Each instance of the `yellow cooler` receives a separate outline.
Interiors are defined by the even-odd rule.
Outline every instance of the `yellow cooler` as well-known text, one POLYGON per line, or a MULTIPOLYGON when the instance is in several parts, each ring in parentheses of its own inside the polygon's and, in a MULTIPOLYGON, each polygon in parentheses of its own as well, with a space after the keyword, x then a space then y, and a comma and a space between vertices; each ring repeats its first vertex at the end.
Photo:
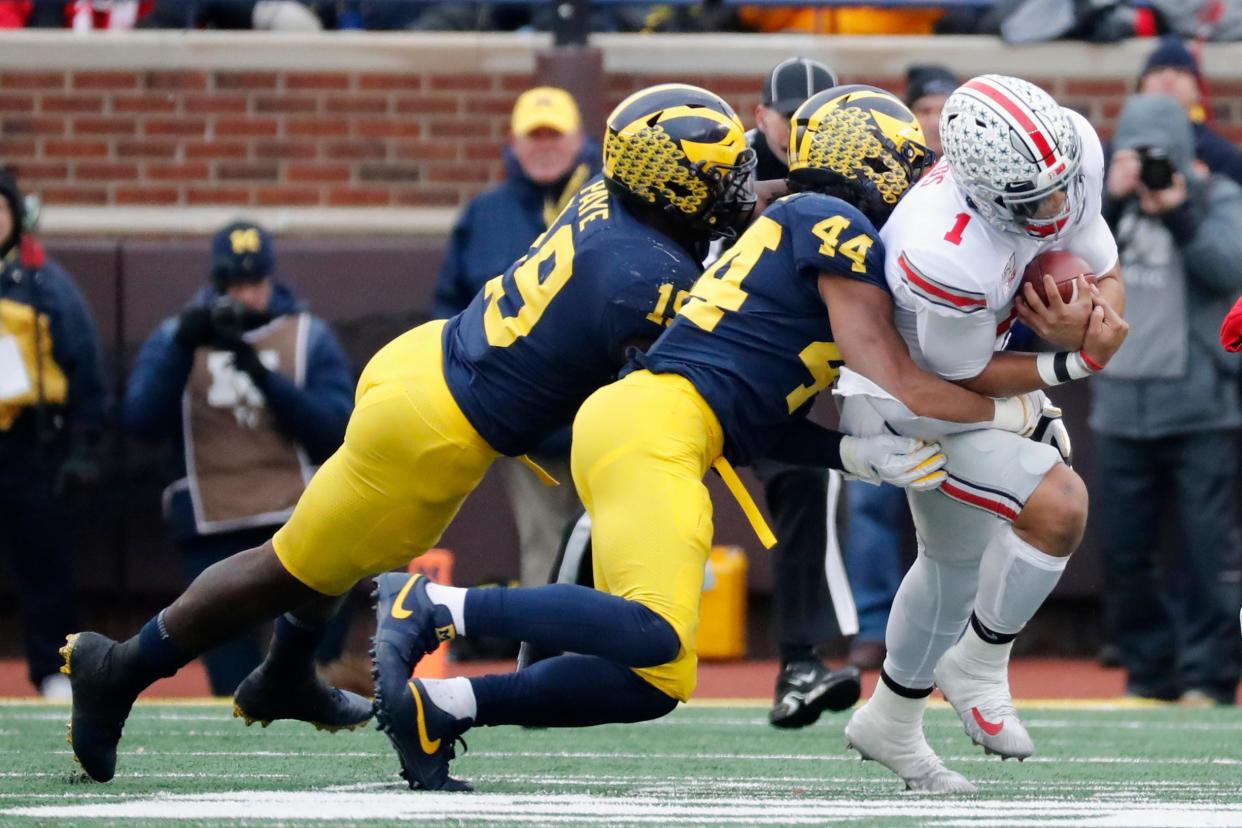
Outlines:
POLYGON ((722 660, 743 658, 746 652, 747 575, 748 560, 741 548, 734 546, 715 546, 709 557, 704 590, 701 601, 701 615, 697 645, 699 658, 722 660))

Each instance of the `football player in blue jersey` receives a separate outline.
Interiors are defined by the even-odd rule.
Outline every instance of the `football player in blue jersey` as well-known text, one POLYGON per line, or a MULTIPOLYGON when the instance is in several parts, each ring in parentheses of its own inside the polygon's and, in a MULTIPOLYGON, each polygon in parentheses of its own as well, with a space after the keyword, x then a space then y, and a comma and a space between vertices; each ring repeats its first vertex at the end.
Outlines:
MULTIPOLYGON (((122 644, 91 631, 73 635, 62 650, 74 695, 69 741, 85 773, 101 782, 113 777, 120 733, 136 695, 156 679, 172 675, 195 656, 251 625, 279 615, 268 659, 237 689, 235 714, 250 720, 301 719, 329 728, 357 726, 372 716, 368 700, 333 689, 315 677, 312 657, 324 612, 361 577, 404 566, 433 545, 497 456, 522 456, 549 432, 567 424, 587 395, 617 377, 627 347, 654 341, 682 303, 700 270, 701 251, 712 237, 735 237, 756 204, 751 182, 754 158, 736 114, 720 97, 695 86, 668 84, 642 90, 622 102, 612 118, 627 129, 612 132, 604 153, 605 174, 587 183, 523 258, 488 283, 463 312, 447 321, 430 322, 399 337, 376 354, 362 374, 344 444, 315 474, 287 524, 269 542, 214 565, 197 578, 178 599, 122 644)), ((530 614, 556 621, 561 598, 536 595, 530 614)), ((634 604, 635 635, 663 623, 645 607, 634 604)), ((613 604, 629 606, 623 599, 583 590, 611 603, 599 615, 614 627, 613 604)))
MULTIPOLYGON (((938 445, 890 435, 859 439, 819 427, 804 418, 814 396, 832 383, 844 361, 927 417, 1019 430, 1033 428, 1037 411, 1024 399, 992 401, 917 369, 895 330, 877 227, 931 160, 916 119, 897 98, 872 86, 829 89, 810 98, 794 115, 789 185, 800 192, 777 201, 699 279, 672 324, 624 378, 591 394, 574 420, 573 477, 593 522, 595 592, 569 584, 510 590, 469 590, 430 584, 423 576, 384 575, 378 579, 377 716, 397 750, 410 785, 434 789, 461 785, 447 774, 458 736, 478 725, 581 726, 652 719, 665 715, 694 691, 700 592, 712 535, 712 507, 702 477, 715 466, 751 514, 757 516, 731 468, 759 455, 836 468, 866 480, 929 489, 943 480, 938 445), (457 635, 508 636, 567 653, 515 673, 467 679, 410 680, 411 668, 440 641, 457 635)), ((627 156, 627 165, 606 165, 614 186, 636 191, 642 181, 657 178, 670 157, 655 151, 627 156)), ((609 122, 606 146, 615 147, 653 128, 624 107, 609 122)))

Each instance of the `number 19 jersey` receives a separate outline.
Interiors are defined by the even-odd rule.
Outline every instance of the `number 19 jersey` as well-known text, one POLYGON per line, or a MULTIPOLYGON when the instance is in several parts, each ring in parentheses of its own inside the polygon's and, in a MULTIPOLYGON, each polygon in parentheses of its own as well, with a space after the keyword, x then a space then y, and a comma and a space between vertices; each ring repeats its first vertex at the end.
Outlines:
POLYGON ((778 200, 699 278, 673 323, 637 363, 655 373, 678 373, 691 381, 719 419, 725 434, 725 456, 739 466, 767 454, 768 441, 791 419, 806 414, 814 397, 835 380, 842 362, 833 334, 829 313, 817 286, 821 272, 862 280, 888 292, 884 271, 884 253, 876 229, 859 210, 842 200, 814 193, 801 193, 778 200))
POLYGON ((551 431, 569 424, 581 403, 598 388, 613 380, 623 365, 626 343, 654 340, 673 316, 701 269, 691 252, 668 236, 638 221, 608 190, 599 176, 583 187, 557 219, 507 271, 489 281, 466 309, 448 322, 443 333, 444 375, 452 396, 475 429, 496 451, 513 456, 526 453, 551 431))

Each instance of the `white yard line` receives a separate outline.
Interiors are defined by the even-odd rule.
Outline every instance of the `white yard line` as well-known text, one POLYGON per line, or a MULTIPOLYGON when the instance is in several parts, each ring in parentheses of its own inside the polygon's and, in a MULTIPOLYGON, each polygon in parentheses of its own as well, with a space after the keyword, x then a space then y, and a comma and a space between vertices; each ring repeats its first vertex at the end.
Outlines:
POLYGON ((691 799, 673 794, 666 800, 584 794, 551 795, 362 793, 332 793, 241 791, 221 794, 168 795, 102 803, 42 805, 0 809, 0 815, 69 820, 112 819, 324 821, 342 823, 383 817, 390 820, 447 819, 488 823, 640 822, 656 824, 721 823, 750 825, 852 823, 863 825, 881 818, 916 818, 924 825, 985 826, 1061 825, 1113 827, 1223 828, 1242 825, 1242 805, 1181 804, 1167 807, 1147 802, 1076 802, 1061 800, 1023 801, 1010 799, 948 800, 916 797, 876 798, 867 801, 807 798, 794 801, 767 798, 707 797, 691 799))

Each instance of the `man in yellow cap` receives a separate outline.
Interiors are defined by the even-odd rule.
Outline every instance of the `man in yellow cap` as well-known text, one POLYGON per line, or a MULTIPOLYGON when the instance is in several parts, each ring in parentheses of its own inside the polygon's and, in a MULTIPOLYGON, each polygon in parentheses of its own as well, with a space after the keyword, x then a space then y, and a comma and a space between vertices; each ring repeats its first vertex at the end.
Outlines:
MULTIPOLYGON (((464 309, 487 281, 508 268, 552 222, 564 206, 590 177, 599 171, 601 148, 583 135, 579 109, 572 96, 563 89, 541 85, 519 95, 512 113, 510 141, 504 152, 506 180, 480 194, 467 205, 456 223, 437 283, 433 317, 448 318, 464 309)), ((505 471, 519 537, 521 556, 521 581, 525 587, 546 583, 566 524, 577 516, 578 502, 573 486, 546 487, 517 462, 510 462, 505 471)), ((556 479, 569 481, 569 428, 565 429, 542 443, 533 458, 556 479)))

